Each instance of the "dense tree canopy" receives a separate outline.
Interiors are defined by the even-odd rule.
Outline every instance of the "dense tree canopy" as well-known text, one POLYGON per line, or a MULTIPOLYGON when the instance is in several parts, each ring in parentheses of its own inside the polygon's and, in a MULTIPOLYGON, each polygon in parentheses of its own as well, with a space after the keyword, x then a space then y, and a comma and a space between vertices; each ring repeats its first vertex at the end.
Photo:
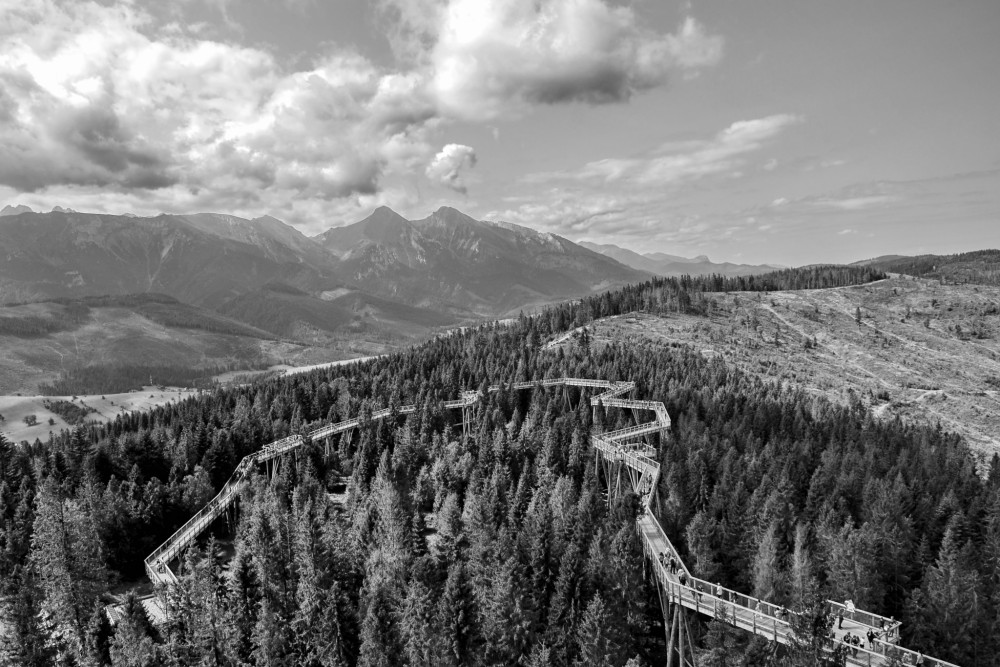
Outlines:
MULTIPOLYGON (((609 508, 596 481, 589 435, 593 414, 577 388, 492 393, 476 407, 468 438, 440 402, 493 383, 570 376, 636 380, 639 396, 665 402, 675 423, 661 444, 660 521, 695 572, 736 589, 804 610, 819 594, 903 619, 903 641, 933 655, 970 665, 1000 665, 996 623, 1000 615, 1000 464, 983 480, 968 449, 955 437, 940 430, 876 420, 861 407, 843 407, 752 378, 679 347, 575 344, 567 351, 542 352, 538 343, 560 330, 583 304, 442 337, 402 353, 360 364, 227 389, 55 437, 50 443, 0 451, 0 576, 8 634, 4 659, 15 664, 85 664, 530 665, 659 664, 665 652, 659 605, 646 579, 634 526, 639 499, 626 494, 609 508), (213 540, 184 558, 169 624, 152 629, 140 603, 127 602, 125 617, 112 632, 94 607, 108 580, 142 578, 142 558, 211 497, 245 455, 274 439, 325 421, 410 402, 420 407, 410 417, 363 421, 356 435, 326 458, 321 443, 313 443, 270 482, 261 474, 242 498, 237 523, 216 522, 217 536, 234 540, 226 554, 213 540), (340 510, 326 494, 341 477, 348 477, 349 502, 340 510)), ((808 648, 785 654, 715 623, 700 642, 708 664, 810 664, 808 648)), ((611 408, 596 415, 605 428, 625 424, 630 417, 611 408)))

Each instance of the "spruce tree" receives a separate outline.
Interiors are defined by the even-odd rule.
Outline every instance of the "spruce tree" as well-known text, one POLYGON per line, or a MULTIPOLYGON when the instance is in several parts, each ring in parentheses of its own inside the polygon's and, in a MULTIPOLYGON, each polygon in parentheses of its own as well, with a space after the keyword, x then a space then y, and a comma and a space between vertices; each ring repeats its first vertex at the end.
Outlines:
POLYGON ((94 522, 76 500, 65 498, 63 491, 53 478, 49 477, 43 482, 38 494, 31 551, 31 561, 43 593, 41 616, 57 654, 83 658, 85 629, 96 597, 107 589, 107 578, 101 544, 94 522))

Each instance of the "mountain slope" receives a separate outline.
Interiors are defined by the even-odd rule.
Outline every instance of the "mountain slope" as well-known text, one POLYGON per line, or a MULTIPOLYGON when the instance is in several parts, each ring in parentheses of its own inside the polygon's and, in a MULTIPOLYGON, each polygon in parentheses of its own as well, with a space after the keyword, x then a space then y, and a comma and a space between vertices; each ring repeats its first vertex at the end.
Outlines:
POLYGON ((478 221, 452 208, 444 207, 424 219, 409 221, 383 206, 364 220, 346 227, 330 229, 315 239, 342 261, 345 278, 378 294, 424 307, 445 308, 453 312, 481 315, 501 315, 527 306, 580 296, 615 285, 643 279, 645 274, 557 236, 502 222, 478 221))
POLYGON ((5 301, 21 301, 51 297, 156 292, 167 294, 188 303, 212 308, 243 292, 277 280, 306 289, 330 289, 339 285, 333 260, 318 248, 308 249, 309 239, 296 240, 290 233, 288 246, 271 223, 255 224, 226 216, 221 221, 203 216, 162 216, 147 218, 76 213, 54 212, 45 214, 27 213, 0 218, 0 297, 5 301))
POLYGON ((595 244, 581 241, 581 246, 610 257, 633 268, 662 276, 699 275, 707 275, 716 274, 725 276, 754 275, 769 272, 781 267, 770 265, 745 265, 726 262, 720 263, 713 262, 703 255, 693 258, 688 258, 662 253, 652 253, 642 254, 611 244, 595 244))
POLYGON ((277 335, 303 342, 321 342, 331 334, 352 338, 356 337, 381 338, 416 336, 426 334, 429 329, 457 325, 455 318, 428 310, 397 303, 356 291, 345 290, 325 294, 323 298, 317 298, 303 291, 282 284, 271 284, 240 295, 221 305, 218 312, 240 321, 246 322, 277 335))
POLYGON ((41 384, 55 382, 64 374, 83 367, 112 367, 122 364, 137 366, 164 366, 191 369, 250 368, 277 362, 284 359, 312 358, 302 346, 278 341, 274 335, 206 310, 185 304, 163 295, 143 294, 122 296, 59 300, 0 307, 0 348, 5 352, 0 359, 0 393, 33 393, 41 384))

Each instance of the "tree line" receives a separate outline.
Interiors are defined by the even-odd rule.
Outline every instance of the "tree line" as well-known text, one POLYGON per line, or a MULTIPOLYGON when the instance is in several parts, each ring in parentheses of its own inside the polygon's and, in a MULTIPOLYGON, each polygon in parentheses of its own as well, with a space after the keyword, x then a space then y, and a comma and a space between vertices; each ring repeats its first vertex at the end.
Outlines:
POLYGON ((753 276, 723 276, 718 274, 702 276, 655 277, 648 281, 549 307, 539 316, 548 319, 549 330, 558 331, 582 325, 599 318, 636 312, 659 314, 680 313, 707 316, 712 310, 712 293, 740 291, 753 292, 831 288, 867 283, 888 277, 879 269, 864 266, 819 265, 807 267, 785 269, 753 276))

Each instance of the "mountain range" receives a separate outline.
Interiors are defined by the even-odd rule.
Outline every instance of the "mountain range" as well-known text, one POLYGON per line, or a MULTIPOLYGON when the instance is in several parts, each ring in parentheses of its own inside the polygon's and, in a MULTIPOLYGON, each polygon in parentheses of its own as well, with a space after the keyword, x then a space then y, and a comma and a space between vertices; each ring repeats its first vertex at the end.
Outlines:
POLYGON ((689 258, 659 252, 642 254, 611 244, 596 244, 582 241, 581 246, 614 259, 619 262, 634 269, 661 276, 700 275, 710 275, 714 274, 728 276, 761 274, 785 267, 773 265, 751 265, 713 262, 705 255, 689 258))
POLYGON ((615 285, 643 279, 645 274, 558 236, 507 223, 478 221, 450 207, 441 208, 426 218, 410 221, 383 206, 358 223, 328 230, 314 239, 340 261, 345 279, 387 298, 400 299, 419 306, 478 316, 496 316, 514 313, 527 306, 576 297, 615 285))
POLYGON ((9 206, 0 221, 0 298, 5 302, 37 301, 49 298, 152 292, 166 294, 188 304, 216 310, 235 299, 265 289, 287 293, 289 289, 328 302, 358 293, 459 317, 499 317, 521 308, 585 294, 645 277, 644 273, 560 237, 509 224, 479 221, 447 206, 420 220, 410 221, 383 206, 358 223, 332 229, 312 239, 271 216, 249 219, 213 213, 143 217, 80 213, 62 209, 40 214, 9 206))
MULTIPOLYGON (((452 208, 442 208, 420 220, 408 220, 384 206, 356 224, 330 229, 312 239, 270 215, 252 219, 213 213, 145 217, 83 213, 57 207, 49 213, 37 213, 23 206, 6 206, 0 213, 0 302, 12 305, 0 309, 0 335, 41 335, 57 329, 70 339, 85 330, 92 342, 88 358, 113 358, 112 349, 147 350, 152 357, 169 329, 191 329, 190 322, 229 322, 249 326, 243 330, 227 325, 244 342, 237 346, 202 341, 192 348, 215 366, 234 364, 231 349, 249 350, 247 340, 271 338, 246 354, 257 360, 278 346, 286 356, 290 349, 322 348, 328 354, 369 354, 425 337, 432 332, 485 318, 506 317, 526 308, 585 295, 648 277, 646 273, 558 236, 511 224, 476 220, 452 208), (153 318, 151 308, 118 301, 94 305, 93 296, 162 295, 177 302, 156 302, 174 314, 153 318), (131 339, 101 352, 100 325, 131 339), (83 320, 60 324, 57 319, 82 308, 87 314, 83 320), (32 307, 53 302, 80 302, 79 307, 32 307)), ((60 347, 59 363, 86 363, 65 358, 60 347)), ((20 368, 32 365, 27 358, 14 364, 20 368)))

